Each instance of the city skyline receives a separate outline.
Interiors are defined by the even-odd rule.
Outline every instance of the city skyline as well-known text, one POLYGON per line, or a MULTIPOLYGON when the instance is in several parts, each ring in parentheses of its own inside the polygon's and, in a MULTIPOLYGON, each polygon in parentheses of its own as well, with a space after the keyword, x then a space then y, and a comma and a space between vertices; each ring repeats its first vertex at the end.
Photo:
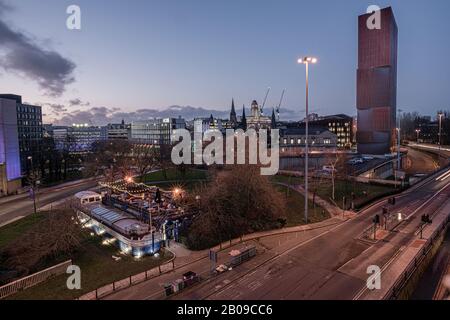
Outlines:
MULTIPOLYGON (((327 1, 303 5, 291 1, 281 5, 271 1, 260 3, 208 3, 201 1, 193 4, 149 2, 139 1, 124 14, 124 2, 78 1, 82 14, 82 28, 79 32, 65 28, 67 1, 45 1, 39 5, 27 0, 16 2, 2 0, 0 42, 7 45, 0 53, 4 59, 18 43, 27 57, 59 58, 44 74, 33 65, 16 59, 12 61, 2 60, 1 77, 2 91, 20 94, 30 103, 43 105, 45 122, 68 116, 67 125, 74 119, 80 120, 98 117, 117 119, 133 113, 139 115, 162 111, 170 106, 189 106, 205 109, 205 117, 212 109, 227 114, 233 97, 238 110, 245 104, 248 111, 251 100, 256 99, 261 103, 267 87, 273 88, 266 106, 266 111, 277 105, 283 88, 287 89, 283 105, 286 118, 299 119, 304 111, 303 72, 295 62, 300 55, 312 53, 320 58, 311 75, 311 110, 320 114, 345 113, 356 116, 357 15, 364 14, 370 3, 365 1, 349 1, 344 4, 331 3, 327 1)), ((382 7, 392 5, 398 22, 402 27, 399 37, 398 107, 405 111, 418 111, 433 116, 437 110, 448 108, 449 94, 444 88, 449 79, 449 62, 444 59, 450 52, 450 44, 436 39, 443 38, 450 28, 444 16, 450 6, 446 1, 435 0, 432 12, 425 4, 414 1, 381 1, 376 4, 382 7), (432 57, 426 64, 419 61, 427 54, 432 57), (423 83, 428 83, 427 90, 422 90, 423 83)))

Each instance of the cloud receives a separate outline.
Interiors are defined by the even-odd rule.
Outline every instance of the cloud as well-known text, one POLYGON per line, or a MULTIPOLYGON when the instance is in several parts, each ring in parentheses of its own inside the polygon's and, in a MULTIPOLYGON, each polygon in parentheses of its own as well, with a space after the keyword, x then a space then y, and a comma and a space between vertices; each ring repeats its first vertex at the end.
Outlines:
POLYGON ((21 32, 11 29, 3 19, 3 13, 10 10, 9 5, 0 0, 0 65, 4 70, 13 72, 37 82, 39 86, 47 95, 54 96, 60 96, 65 90, 67 86, 75 81, 73 73, 76 67, 74 63, 55 51, 43 48, 32 39, 21 32))
MULTIPOLYGON (((130 112, 123 111, 118 108, 94 107, 87 110, 78 110, 56 114, 57 118, 54 124, 63 125, 71 125, 74 123, 87 123, 93 125, 105 125, 109 123, 119 123, 123 120, 128 123, 135 121, 154 118, 181 117, 187 120, 191 120, 195 118, 208 117, 212 114, 215 117, 225 119, 229 118, 230 110, 223 111, 223 110, 210 109, 198 107, 184 106, 172 106, 162 110, 150 109, 141 109, 130 112)), ((288 109, 281 109, 281 120, 296 120, 300 119, 299 113, 288 109)), ((247 116, 251 113, 246 109, 247 116)), ((239 116, 242 111, 237 110, 239 116)))
POLYGON ((90 103, 88 102, 84 102, 80 99, 78 98, 74 98, 76 99, 69 100, 69 105, 73 107, 74 106, 90 106, 90 103))

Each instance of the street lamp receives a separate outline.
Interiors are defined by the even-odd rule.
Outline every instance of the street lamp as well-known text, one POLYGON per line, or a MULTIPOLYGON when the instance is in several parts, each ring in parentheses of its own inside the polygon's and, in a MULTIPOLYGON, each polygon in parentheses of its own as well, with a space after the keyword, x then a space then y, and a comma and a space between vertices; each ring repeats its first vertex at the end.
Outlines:
POLYGON ((308 145, 309 139, 309 64, 313 64, 317 63, 318 59, 314 57, 306 57, 298 59, 298 64, 304 64, 306 68, 306 113, 305 134, 306 138, 305 145, 305 223, 308 224, 308 183, 309 149, 308 145))
POLYGON ((415 131, 417 135, 417 145, 419 142, 419 135, 421 131, 420 129, 416 129, 415 131))
POLYGON ((442 117, 445 115, 441 112, 438 113, 439 121, 439 154, 438 152, 439 160, 439 166, 440 168, 441 158, 441 145, 442 141, 441 139, 442 121, 442 117))
POLYGON ((400 151, 401 141, 401 114, 403 110, 399 109, 398 112, 399 113, 398 120, 398 129, 397 127, 398 133, 398 138, 397 155, 397 170, 400 171, 401 169, 401 155, 400 151))

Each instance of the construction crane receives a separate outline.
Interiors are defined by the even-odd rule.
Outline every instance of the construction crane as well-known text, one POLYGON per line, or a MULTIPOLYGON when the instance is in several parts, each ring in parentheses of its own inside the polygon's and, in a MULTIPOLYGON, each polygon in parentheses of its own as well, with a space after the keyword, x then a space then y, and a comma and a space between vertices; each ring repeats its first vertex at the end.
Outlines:
POLYGON ((264 108, 269 94, 271 90, 271 87, 268 87, 263 103, 260 110, 262 116, 264 113, 264 108))
POLYGON ((285 93, 286 89, 283 89, 279 104, 277 108, 276 107, 277 121, 281 120, 280 119, 280 110, 281 106, 285 93))

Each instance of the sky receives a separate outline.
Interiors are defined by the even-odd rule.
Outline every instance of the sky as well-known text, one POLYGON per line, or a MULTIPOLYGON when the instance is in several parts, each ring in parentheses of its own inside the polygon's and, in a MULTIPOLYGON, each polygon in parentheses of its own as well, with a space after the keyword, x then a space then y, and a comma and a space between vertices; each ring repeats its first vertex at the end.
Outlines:
POLYGON ((266 112, 278 104, 282 90, 287 89, 282 107, 284 118, 299 118, 305 108, 305 69, 295 61, 301 56, 315 55, 320 62, 312 67, 310 77, 310 96, 311 112, 322 114, 345 113, 356 116, 357 16, 366 12, 368 5, 392 6, 399 28, 398 107, 405 111, 416 111, 433 116, 437 110, 450 109, 450 16, 450 1, 446 0, 370 0, 317 0, 313 1, 289 0, 57 0, 0 0, 0 92, 20 94, 26 102, 43 105, 46 122, 66 123, 87 122, 97 125, 123 118, 127 120, 168 114, 188 116, 228 115, 232 97, 240 114, 243 103, 248 108, 252 100, 262 101, 269 86, 271 90, 266 106, 266 112), (73 3, 81 8, 81 30, 70 30, 66 28, 67 7, 73 3))

